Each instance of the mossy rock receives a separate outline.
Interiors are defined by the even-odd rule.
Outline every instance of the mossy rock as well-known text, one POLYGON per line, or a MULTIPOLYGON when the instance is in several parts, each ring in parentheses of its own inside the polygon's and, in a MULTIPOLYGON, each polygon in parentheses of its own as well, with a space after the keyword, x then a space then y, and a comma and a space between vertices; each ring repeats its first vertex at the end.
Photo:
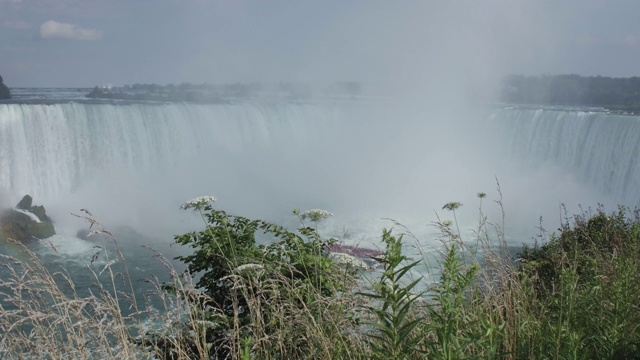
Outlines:
POLYGON ((49 222, 32 222, 27 225, 27 232, 29 236, 41 239, 47 238, 52 236, 56 234, 55 229, 53 224, 49 222))
POLYGON ((23 213, 13 210, 5 210, 0 217, 0 232, 4 238, 8 238, 16 240, 25 240, 30 239, 27 229, 27 224, 33 221, 29 216, 23 213))
POLYGON ((0 216, 0 239, 8 239, 8 238, 20 241, 26 241, 36 239, 43 239, 55 235, 55 230, 54 225, 50 222, 45 221, 41 222, 36 222, 28 215, 12 209, 10 209, 3 212, 0 216))
POLYGON ((51 219, 46 215, 46 211, 44 207, 45 206, 39 205, 38 206, 34 206, 30 207, 29 211, 35 215, 43 222, 47 222, 51 223, 51 219))

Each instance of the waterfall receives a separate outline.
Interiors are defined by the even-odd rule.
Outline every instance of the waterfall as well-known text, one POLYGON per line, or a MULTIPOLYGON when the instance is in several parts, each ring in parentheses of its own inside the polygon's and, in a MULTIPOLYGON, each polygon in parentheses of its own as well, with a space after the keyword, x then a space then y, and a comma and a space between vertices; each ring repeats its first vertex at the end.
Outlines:
POLYGON ((640 118, 635 116, 615 115, 600 111, 552 109, 503 109, 493 114, 491 119, 499 130, 499 135, 512 157, 533 166, 550 162, 564 168, 566 172, 571 173, 584 182, 593 186, 604 194, 611 196, 620 203, 631 206, 639 205, 640 198, 640 165, 638 161, 640 133, 640 118))
MULTIPOLYGON (((473 211, 477 192, 487 192, 489 199, 497 199, 495 176, 501 183, 508 216, 525 218, 533 222, 542 214, 557 217, 558 202, 573 202, 590 205, 610 196, 620 203, 633 206, 640 200, 640 171, 637 164, 640 125, 636 117, 607 114, 601 111, 509 108, 484 110, 469 108, 444 111, 402 104, 345 102, 296 104, 292 103, 184 104, 100 104, 71 102, 48 105, 36 104, 0 104, 0 187, 13 205, 26 193, 52 210, 60 209, 58 220, 83 207, 96 211, 102 219, 107 211, 120 222, 137 222, 139 226, 159 227, 181 217, 175 214, 180 203, 198 195, 214 195, 220 199, 222 208, 251 217, 270 218, 288 215, 293 208, 323 208, 341 215, 338 228, 358 217, 372 219, 392 217, 408 225, 425 226, 447 201, 463 202, 470 225, 478 218, 473 211)), ((372 237, 379 237, 379 229, 389 223, 365 221, 359 228, 371 228, 372 237)))
POLYGON ((318 104, 264 104, 250 103, 218 105, 174 104, 118 104, 62 103, 52 105, 30 104, 0 104, 0 188, 9 193, 9 202, 14 203, 25 194, 31 194, 37 203, 65 206, 62 217, 81 208, 109 207, 122 218, 134 218, 143 212, 147 215, 164 207, 177 208, 181 202, 200 195, 210 194, 227 201, 222 206, 249 216, 264 216, 281 213, 289 214, 293 207, 321 207, 339 203, 346 195, 358 193, 354 185, 372 177, 381 158, 371 155, 378 151, 393 153, 378 135, 391 136, 394 126, 380 106, 348 103, 318 104), (144 210, 124 209, 138 206, 144 210))
POLYGON ((128 170, 143 173, 174 166, 181 162, 193 159, 215 162, 216 157, 252 150, 257 151, 290 148, 294 151, 313 142, 336 117, 332 110, 314 106, 261 106, 249 104, 237 105, 189 105, 185 104, 153 105, 138 104, 116 105, 67 103, 50 105, 14 104, 0 105, 0 185, 16 194, 30 193, 39 198, 51 198, 68 192, 81 185, 86 178, 102 174, 107 171, 128 170))

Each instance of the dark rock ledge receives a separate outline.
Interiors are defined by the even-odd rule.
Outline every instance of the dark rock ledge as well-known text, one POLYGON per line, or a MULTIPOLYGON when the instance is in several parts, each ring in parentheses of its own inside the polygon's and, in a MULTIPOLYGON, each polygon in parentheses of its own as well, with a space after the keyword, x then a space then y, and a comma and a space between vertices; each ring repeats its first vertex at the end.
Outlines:
POLYGON ((19 241, 27 241, 47 238, 55 235, 55 228, 51 219, 47 216, 44 206, 40 205, 33 206, 33 201, 31 196, 25 195, 14 209, 8 209, 0 211, 0 239, 11 239, 19 241))

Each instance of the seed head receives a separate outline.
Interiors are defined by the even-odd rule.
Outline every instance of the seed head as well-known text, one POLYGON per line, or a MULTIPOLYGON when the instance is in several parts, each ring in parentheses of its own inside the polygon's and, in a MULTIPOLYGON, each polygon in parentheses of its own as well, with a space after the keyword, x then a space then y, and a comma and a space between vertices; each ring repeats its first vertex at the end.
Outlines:
POLYGON ((180 209, 186 210, 189 209, 199 210, 203 208, 204 206, 216 201, 216 198, 213 196, 201 196, 196 198, 195 198, 185 202, 181 204, 180 209))
POLYGON ((305 220, 308 219, 313 222, 317 222, 319 221, 327 218, 332 216, 334 215, 330 212, 320 209, 311 209, 313 210, 308 210, 303 213, 302 212, 301 219, 305 220))

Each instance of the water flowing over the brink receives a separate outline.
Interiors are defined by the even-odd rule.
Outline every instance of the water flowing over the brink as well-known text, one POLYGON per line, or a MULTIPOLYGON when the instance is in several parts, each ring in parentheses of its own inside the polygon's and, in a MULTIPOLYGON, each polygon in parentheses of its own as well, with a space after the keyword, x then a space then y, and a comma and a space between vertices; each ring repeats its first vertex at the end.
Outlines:
POLYGON ((602 111, 548 109, 503 109, 493 113, 490 119, 511 157, 535 166, 544 163, 552 163, 597 189, 603 194, 610 196, 621 204, 633 207, 640 204, 640 165, 638 161, 640 154, 640 117, 609 114, 602 111))
POLYGON ((50 105, 32 105, 20 104, 0 105, 0 185, 16 194, 30 193, 36 198, 49 198, 72 191, 88 177, 108 171, 131 168, 140 173, 174 166, 179 162, 198 156, 212 160, 223 154, 244 152, 245 148, 260 149, 284 148, 311 141, 310 137, 322 129, 323 125, 332 121, 331 109, 321 109, 311 106, 259 106, 250 104, 213 106, 176 104, 166 105, 106 105, 70 103, 50 105))
MULTIPOLYGON (((431 276, 441 244, 438 231, 432 226, 435 220, 453 220, 452 213, 441 209, 449 201, 458 201, 465 205, 456 212, 463 238, 474 242, 478 216, 478 192, 488 193, 482 210, 492 223, 505 227, 506 239, 514 247, 531 240, 542 216, 546 230, 558 229, 559 203, 571 204, 569 216, 577 212, 576 204, 592 206, 610 196, 617 203, 635 207, 640 199, 640 172, 637 161, 640 118, 580 110, 507 108, 463 108, 452 111, 437 111, 417 105, 346 102, 328 103, 248 103, 207 105, 185 104, 94 104, 90 103, 30 104, 0 104, 0 205, 13 206, 25 194, 31 194, 37 204, 44 204, 56 223, 55 252, 43 241, 37 251, 48 259, 72 263, 79 268, 95 253, 93 243, 75 237, 76 232, 88 226, 69 214, 88 207, 107 227, 124 225, 117 238, 129 257, 140 259, 150 256, 138 246, 150 244, 168 254, 186 250, 168 247, 174 235, 203 227, 198 214, 179 210, 181 202, 200 195, 216 195, 216 207, 238 215, 268 220, 293 228, 300 226, 290 210, 321 208, 336 214, 321 224, 323 235, 342 239, 347 244, 379 249, 382 228, 394 228, 395 234, 408 230, 417 237, 406 236, 407 252, 428 259, 420 271, 431 276), (505 206, 506 222, 501 221, 501 206, 505 206), (495 177, 500 180, 501 194, 496 191, 495 177)), ((156 272, 154 265, 141 262, 137 266, 144 271, 156 272)))
MULTIPOLYGON (((200 195, 214 195, 221 200, 220 207, 244 215, 277 221, 294 209, 324 208, 342 217, 335 227, 341 229, 344 223, 359 229, 371 228, 371 239, 379 239, 380 228, 390 223, 377 221, 389 216, 409 226, 428 226, 445 203, 458 200, 464 204, 471 225, 477 218, 473 212, 477 192, 488 192, 488 199, 497 199, 495 176, 500 180, 512 226, 519 215, 535 223, 539 215, 558 219, 558 203, 573 202, 591 206, 608 196, 621 204, 636 206, 640 200, 640 170, 637 163, 640 128, 639 118, 586 110, 505 108, 486 110, 469 108, 438 112, 413 105, 352 102, 320 103, 248 103, 205 105, 188 104, 94 104, 90 103, 30 104, 0 104, 0 187, 14 205, 25 193, 50 209, 69 204, 57 221, 84 206, 104 215, 108 206, 121 222, 140 228, 149 225, 156 229, 180 217, 175 214, 181 202, 200 195), (354 225, 353 218, 377 219, 354 225)), ((180 230, 169 229, 170 235, 189 227, 185 224, 180 230)))

